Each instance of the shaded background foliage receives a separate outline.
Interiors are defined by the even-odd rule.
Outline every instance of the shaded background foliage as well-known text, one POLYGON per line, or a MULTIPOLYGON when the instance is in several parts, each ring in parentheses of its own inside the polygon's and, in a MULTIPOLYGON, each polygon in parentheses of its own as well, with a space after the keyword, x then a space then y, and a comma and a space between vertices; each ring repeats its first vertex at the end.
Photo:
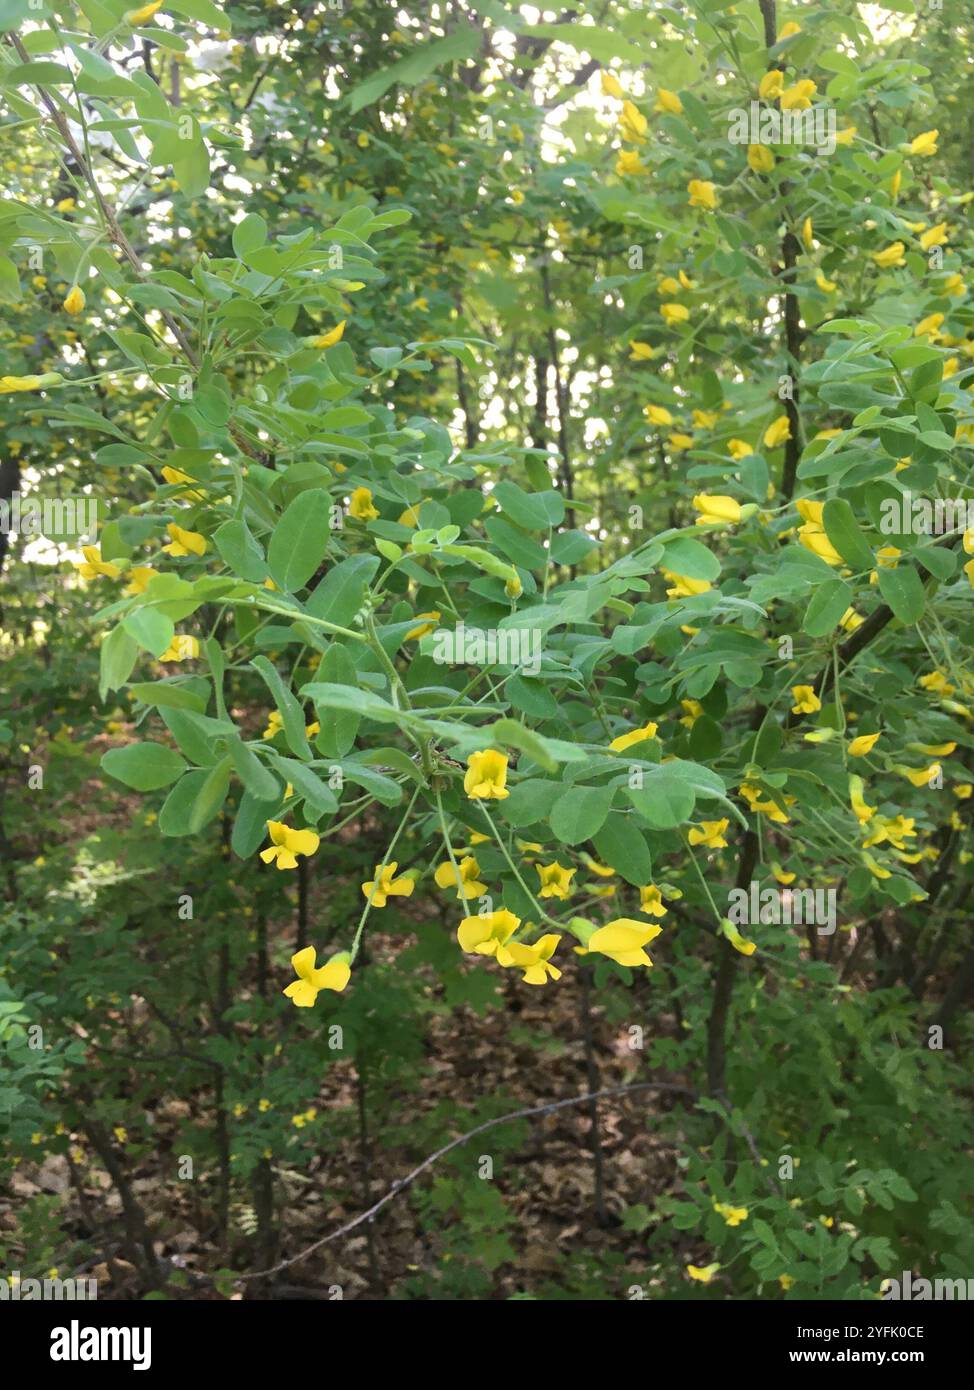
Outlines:
MULTIPOLYGON (((508 684, 506 711, 547 741, 593 746, 654 719, 665 755, 708 768, 730 794, 757 767, 765 793, 796 796, 791 827, 743 814, 725 854, 702 852, 703 882, 679 827, 714 808, 640 823, 669 907, 650 973, 578 957, 541 993, 463 960, 453 899, 430 884, 372 916, 350 990, 299 1015, 280 997, 292 949, 345 950, 403 807, 347 792, 339 829, 290 881, 234 846, 244 789, 235 779, 192 836, 159 789, 136 797, 104 774, 102 754, 143 738, 193 742, 144 692, 165 642, 106 657, 105 616, 120 589, 80 585, 58 557, 15 538, 3 570, 0 1026, 4 1268, 97 1272, 107 1288, 193 1297, 225 1296, 241 1273, 248 1296, 448 1298, 875 1297, 881 1277, 907 1269, 968 1276, 971 1127, 964 1054, 974 962, 965 912, 970 893, 969 815, 950 790, 970 769, 969 585, 958 564, 905 537, 890 539, 919 556, 922 623, 883 569, 870 585, 880 503, 898 479, 919 492, 967 495, 969 378, 942 368, 971 330, 966 295, 946 294, 902 222, 951 222, 946 274, 968 264, 970 17, 903 3, 871 34, 859 5, 607 5, 539 17, 495 4, 276 8, 187 0, 108 49, 117 76, 158 84, 168 115, 143 82, 138 101, 90 63, 75 92, 90 126, 135 111, 160 143, 146 178, 129 129, 89 130, 84 163, 113 206, 135 261, 105 237, 80 260, 97 214, 81 162, 38 122, 38 83, 5 81, 4 372, 63 372, 57 391, 0 396, 6 436, 1 490, 101 500, 103 559, 142 564, 172 517, 213 537, 225 487, 244 487, 262 544, 305 492, 348 493, 336 460, 373 488, 380 518, 341 529, 329 561, 409 544, 408 504, 428 530, 452 524, 520 575, 526 609, 561 590, 584 598, 552 650, 580 685, 508 684), (775 62, 817 81, 855 137, 828 159, 792 152, 765 178, 727 141, 725 114, 775 62), (787 688, 821 674, 821 730, 885 728, 873 789, 883 814, 915 817, 925 857, 877 876, 857 855, 841 740, 803 746, 787 688), (778 864, 804 884, 837 884, 843 915, 834 938, 776 927, 747 963, 716 930, 709 903, 778 864), (255 1277, 367 1208, 396 1178, 453 1136, 511 1111, 618 1084, 657 1079, 690 1094, 641 1093, 502 1127, 455 1151, 367 1227, 274 1276, 255 1277), (730 491, 768 517, 705 539, 718 568, 675 536, 663 566, 720 582, 720 595, 668 604, 657 558, 623 566, 656 535, 694 525, 693 493, 730 491), (792 492, 847 499, 870 559, 847 576, 863 628, 837 629, 847 603, 831 568, 796 543, 792 492), (279 298, 213 327, 224 287, 311 227, 316 265, 283 274, 279 298), (617 174, 619 100, 603 94, 597 74, 613 68, 647 121, 645 177, 617 174), (948 790, 913 789, 894 769, 949 741, 948 790), (550 538, 517 492, 484 519, 485 494, 501 482, 561 498, 550 538), (765 448, 782 373, 798 380, 791 441, 765 448), (900 366, 895 331, 941 311, 954 344, 919 337, 900 366), (687 325, 666 324, 658 282, 683 271, 687 325), (323 429, 315 418, 346 399, 367 407, 369 424, 323 429), (688 179, 714 179, 721 205, 712 216, 686 206, 688 179), (936 125, 936 159, 908 160, 899 146, 936 125), (669 409, 689 446, 646 424, 647 403, 669 409), (903 234, 908 264, 885 273, 870 257, 903 234), (89 307, 75 320, 59 308, 80 267, 89 307), (159 318, 164 309, 193 324, 187 358, 159 318), (151 123, 193 113, 185 150, 151 123), (605 610, 597 582, 615 561, 625 582, 605 610), (183 468, 207 488, 204 504, 160 471, 183 468), (347 316, 345 338, 324 354, 308 342, 347 316), (681 93, 682 113, 653 111, 658 88, 681 93), (830 664, 839 645, 842 704, 829 701, 830 664), (722 1265, 710 1284, 688 1282, 685 1267, 722 1265), (820 429, 848 432, 823 465, 820 429), (328 263, 336 226, 345 226, 342 265, 328 263), (797 666, 776 660, 781 636, 794 640, 797 666), (867 329, 817 332, 846 318, 867 329)), ((193 619, 229 656, 221 687, 245 739, 260 740, 270 696, 245 659, 262 650, 295 686, 315 681, 313 643, 276 622, 263 638, 234 592, 213 590, 193 619)), ((390 629, 450 598, 469 621, 495 626, 510 611, 500 578, 441 556, 450 584, 411 561, 387 579, 390 629)), ((52 14, 72 37, 105 23, 93 5, 27 13, 12 0, 3 24, 24 42, 52 14)), ((400 639, 389 645, 408 692, 468 683, 400 639)), ((560 857, 603 848, 586 837, 573 849, 529 806, 505 824, 560 857)), ((401 865, 440 862, 430 807, 398 844, 401 865)), ((478 856, 516 906, 519 887, 490 846, 478 856)), ((360 745, 410 747, 397 731, 365 721, 360 745)), ((209 700, 210 680, 168 668, 165 683, 209 700)), ((444 799, 459 832, 482 827, 449 784, 444 799)), ((616 915, 592 878, 579 901, 593 916, 616 915)), ((523 748, 518 773, 551 772, 523 748)))

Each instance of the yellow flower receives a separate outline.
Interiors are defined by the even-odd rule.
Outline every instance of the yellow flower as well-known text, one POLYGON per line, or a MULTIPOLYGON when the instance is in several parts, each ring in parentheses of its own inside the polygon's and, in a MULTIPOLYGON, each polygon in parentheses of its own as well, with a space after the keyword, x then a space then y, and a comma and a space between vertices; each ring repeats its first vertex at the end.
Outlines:
POLYGON ((851 145, 857 132, 857 126, 851 125, 836 133, 835 138, 836 144, 847 146, 851 145))
POLYGON ((441 615, 439 610, 433 610, 416 615, 420 621, 417 626, 409 630, 405 635, 404 641, 417 639, 435 630, 436 624, 439 620, 441 615))
POLYGON ((939 131, 935 129, 920 134, 910 142, 909 151, 911 155, 926 157, 937 153, 937 142, 939 131))
POLYGON ((362 892, 374 907, 381 908, 385 906, 389 896, 399 896, 408 897, 412 895, 415 885, 413 879, 405 876, 395 879, 398 862, 394 861, 384 866, 376 865, 374 879, 361 884, 362 892))
POLYGON ((461 921, 457 933, 458 941, 463 952, 494 956, 503 967, 514 963, 506 943, 520 925, 520 919, 505 908, 494 912, 466 917, 461 921))
POLYGON ((697 409, 692 410, 692 418, 694 426, 699 429, 711 429, 716 426, 719 420, 719 413, 714 411, 708 411, 697 409))
POLYGON ((70 290, 63 303, 63 308, 65 312, 72 316, 76 316, 83 312, 86 303, 86 299, 83 291, 78 285, 74 285, 70 290))
POLYGON ((872 749, 880 737, 880 732, 872 734, 858 736, 851 741, 848 748, 849 755, 855 757, 859 757, 867 755, 872 749))
POLYGON ((796 703, 792 708, 792 712, 810 714, 822 709, 821 702, 811 686, 805 685, 797 685, 792 688, 792 693, 796 703))
POLYGON ((942 774, 942 768, 940 762, 935 762, 925 769, 917 769, 913 770, 904 768, 900 769, 901 773, 915 788, 930 786, 932 779, 942 774))
POLYGON ((756 950, 756 943, 743 937, 731 922, 725 918, 720 925, 722 934, 733 948, 749 958, 756 950))
POLYGON ((100 575, 112 578, 117 578, 121 572, 120 568, 115 564, 101 560, 100 546, 82 546, 84 561, 73 561, 74 566, 82 577, 86 579, 93 579, 100 575))
POLYGON ((968 800, 974 792, 974 784, 963 783, 955 785, 952 789, 954 795, 961 800, 968 800))
POLYGON ((659 87, 654 111, 680 115, 683 111, 682 104, 677 94, 659 87))
POLYGON ((586 852, 580 852, 580 857, 587 868, 598 876, 607 878, 615 876, 616 871, 608 866, 604 865, 593 859, 586 852))
POLYGON ((787 415, 781 415, 764 431, 763 442, 765 447, 773 449, 791 439, 790 421, 787 415))
POLYGON ((955 687, 949 683, 942 672, 937 670, 919 678, 918 684, 923 688, 947 698, 954 693, 955 687))
POLYGON ((678 279, 671 276, 666 276, 660 279, 657 289, 661 295, 678 295, 683 287, 678 279))
POLYGON ((670 411, 665 407, 652 404, 644 407, 644 412, 650 424, 657 426, 672 426, 674 422, 670 411))
POLYGON ((933 247, 948 244, 947 223, 942 221, 924 232, 919 238, 921 247, 925 252, 933 247))
POLYGON ((365 132, 360 132, 356 138, 356 142, 359 147, 363 149, 368 148, 370 141, 369 135, 365 132))
POLYGON ((694 579, 662 568, 661 573, 666 580, 670 581, 671 585, 666 591, 668 597, 674 598, 694 596, 711 591, 710 581, 694 579))
MULTIPOLYGON (((334 957, 321 967, 315 968, 316 948, 309 946, 294 954, 291 959, 292 968, 298 978, 288 985, 283 992, 298 1007, 311 1007, 315 1004, 318 993, 324 988, 340 992, 344 990, 350 978, 351 971, 347 960, 339 956, 334 957)), ((260 1109, 270 1108, 262 1100, 259 1104, 260 1109)))
POLYGON ((817 91, 817 84, 809 79, 802 79, 782 92, 780 98, 780 105, 782 110, 801 110, 808 109, 811 105, 811 99, 817 91))
POLYGON ((279 710, 275 709, 269 712, 267 725, 263 731, 261 737, 266 740, 272 740, 283 727, 283 719, 279 710))
POLYGON ((619 918, 596 930, 587 943, 587 950, 604 954, 621 965, 630 967, 643 966, 652 967, 653 963, 643 948, 662 932, 658 925, 648 925, 633 919, 619 918))
POLYGON ((824 530, 813 525, 800 528, 799 540, 802 545, 831 565, 839 565, 843 563, 842 558, 830 542, 824 530))
POLYGON ((692 498, 692 505, 701 515, 696 519, 698 525, 714 522, 737 523, 741 520, 741 506, 735 499, 727 495, 698 494, 692 498))
POLYGON ((536 868, 540 879, 540 897, 566 899, 571 895, 571 880, 576 872, 576 868, 566 868, 560 865, 556 861, 549 865, 536 864, 536 868))
POLYGON ((801 27, 796 21, 789 21, 782 28, 778 35, 779 41, 801 32, 801 27))
POLYGON ((659 918, 665 916, 668 910, 663 904, 661 891, 655 884, 649 884, 640 887, 640 908, 645 914, 659 918))
POLYGON ((849 783, 850 804, 860 824, 866 824, 875 813, 876 808, 868 806, 864 799, 864 787, 863 778, 856 776, 850 776, 849 783))
POLYGON ((525 202, 525 194, 519 189, 515 188, 510 190, 510 197, 511 201, 515 206, 519 206, 525 202))
POLYGON ((55 211, 59 213, 66 213, 74 210, 76 206, 76 200, 72 197, 66 197, 59 200, 55 206, 55 211))
POLYGON ((621 177, 638 175, 648 173, 648 168, 643 163, 637 151, 621 150, 618 155, 615 166, 615 172, 621 177))
POLYGON ((744 1207, 736 1207, 721 1203, 715 1202, 712 1207, 724 1218, 726 1224, 731 1227, 736 1227, 748 1218, 748 1209, 744 1207))
POLYGON ((787 886, 794 882, 796 878, 796 873, 789 871, 785 871, 780 864, 775 861, 771 866, 772 873, 777 882, 783 886, 787 886))
POLYGON ((685 306, 678 303, 662 303, 660 307, 660 312, 668 328, 676 324, 688 321, 691 311, 685 306))
POLYGON ((644 361, 651 360, 656 354, 657 350, 647 343, 639 341, 630 340, 629 344, 631 351, 629 360, 640 361, 644 361))
POLYGON ((186 634, 175 634, 169 645, 159 658, 159 662, 179 662, 198 658, 200 651, 200 644, 198 639, 194 636, 186 634))
POLYGON ((838 287, 837 282, 827 279, 819 269, 816 273, 815 279, 817 286, 825 293, 834 293, 838 287))
POLYGON ((712 848, 718 848, 727 847, 727 842, 723 835, 729 825, 729 819, 725 818, 717 821, 702 821, 699 827, 694 826, 689 830, 688 838, 691 845, 701 845, 712 848))
POLYGON ((713 1263, 704 1267, 700 1267, 690 1264, 686 1266, 687 1273, 691 1279, 708 1285, 721 1267, 719 1263, 713 1263))
POLYGON ((620 99, 624 99, 625 93, 618 80, 611 72, 601 71, 600 76, 601 90, 604 95, 620 99))
POLYGON ((434 875, 435 881, 442 889, 457 885, 457 898, 461 900, 465 897, 480 897, 487 893, 487 886, 479 880, 480 868, 475 858, 469 856, 461 860, 458 866, 459 874, 459 883, 453 864, 447 860, 437 866, 434 875))
POLYGON ((625 99, 619 125, 619 132, 622 139, 631 143, 640 143, 644 141, 648 126, 648 121, 631 101, 625 99))
POLYGON ((9 375, 0 376, 0 394, 19 392, 33 391, 61 383, 64 379, 60 372, 50 372, 38 375, 19 376, 9 375))
POLYGON ((609 746, 610 750, 617 753, 621 753, 630 747, 656 736, 658 725, 650 720, 646 725, 628 732, 613 739, 609 746))
POLYGON ((192 555, 202 556, 206 553, 208 546, 205 537, 199 533, 184 529, 173 523, 169 523, 167 529, 171 542, 161 548, 175 557, 192 555))
POLYGON ((753 447, 747 442, 737 438, 734 438, 727 442, 728 451, 735 460, 738 461, 750 455, 753 451, 753 447))
POLYGON ((149 583, 156 573, 150 566, 138 566, 128 571, 127 576, 128 582, 123 591, 127 595, 138 595, 145 592, 149 583))
POLYGON ((718 201, 713 181, 691 179, 686 187, 690 196, 688 200, 689 206, 703 208, 707 210, 715 210, 718 205, 718 201))
POLYGON ((777 1277, 781 1289, 786 1292, 792 1288, 795 1283, 794 1277, 786 1273, 783 1273, 777 1277))
POLYGON ((914 337, 926 336, 933 340, 937 338, 941 326, 944 321, 945 316, 941 311, 926 316, 914 329, 914 337))
POLYGON ((311 856, 317 851, 320 841, 318 834, 310 829, 299 830, 289 827, 283 823, 268 820, 267 825, 272 845, 261 852, 260 857, 263 862, 268 863, 276 862, 278 870, 289 870, 297 867, 297 856, 311 856))
POLYGON ((353 518, 364 521, 373 520, 379 518, 379 513, 373 504, 373 499, 371 490, 363 485, 354 490, 351 496, 349 507, 349 513, 353 518))
POLYGON ((759 84, 758 91, 761 98, 768 101, 773 101, 780 97, 784 89, 784 75, 782 71, 773 69, 765 73, 759 84))
POLYGON ((341 341, 346 326, 347 320, 343 320, 325 334, 315 337, 312 341, 312 346, 319 349, 327 349, 341 341))
POLYGON ((883 269, 901 266, 906 264, 904 253, 905 247, 901 241, 896 241, 879 252, 871 253, 873 259, 879 267, 883 269))
POLYGON ((768 174, 773 171, 775 164, 774 154, 767 145, 757 144, 750 144, 747 148, 747 162, 752 171, 763 174, 768 174))
POLYGON ((467 758, 468 769, 464 778, 464 790, 469 799, 506 799, 510 794, 506 787, 506 781, 509 761, 507 755, 492 749, 473 752, 467 758))
POLYGON ((512 963, 516 968, 524 970, 522 978, 524 983, 539 986, 545 984, 548 978, 558 980, 561 976, 561 971, 551 964, 550 959, 562 938, 556 934, 547 934, 532 945, 511 941, 507 948, 512 963))
POLYGON ((133 27, 140 26, 152 18, 161 7, 163 0, 151 0, 151 2, 139 8, 126 12, 124 16, 125 22, 133 27))

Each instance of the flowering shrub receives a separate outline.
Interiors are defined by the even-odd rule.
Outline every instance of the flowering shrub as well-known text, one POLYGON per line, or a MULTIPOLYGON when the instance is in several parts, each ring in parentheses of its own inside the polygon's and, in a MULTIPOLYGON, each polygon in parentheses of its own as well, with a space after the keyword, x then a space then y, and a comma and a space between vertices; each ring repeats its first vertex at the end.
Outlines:
MULTIPOLYGON (((29 1154, 41 1092, 56 1093, 84 1035, 106 1053, 105 1082, 70 1101, 54 1151, 68 1154, 77 1129, 106 1166, 130 1136, 109 1122, 132 1086, 114 1029, 137 994, 196 1079, 213 1083, 214 1125, 198 1151, 218 1175, 217 1220, 225 1242, 235 1182, 252 1183, 257 1272, 275 1258, 273 1165, 311 1154, 327 1126, 307 1086, 343 1052, 383 1091, 412 1074, 432 1007, 414 973, 421 965, 457 1007, 583 989, 588 1082, 598 1081, 590 1004, 621 1029, 651 1017, 630 1078, 680 1090, 692 1121, 678 1182, 623 1204, 623 1228, 642 1240, 643 1265, 562 1271, 560 1288, 745 1296, 875 1298, 883 1278, 916 1265, 966 1277, 969 1120, 959 1100, 965 998, 974 970, 961 919, 971 891, 973 513, 974 321, 957 112, 943 114, 919 37, 871 34, 855 7, 756 6, 614 7, 598 24, 509 21, 535 76, 526 90, 489 7, 474 6, 458 31, 428 40, 322 5, 284 19, 194 0, 132 10, 106 4, 13 9, 2 79, 10 128, 29 132, 31 160, 0 207, 2 283, 15 315, 0 389, 26 492, 46 488, 41 462, 100 502, 102 526, 60 566, 58 589, 76 636, 21 633, 4 657, 30 665, 2 706, 12 752, 72 742, 52 727, 81 687, 77 772, 124 820, 95 854, 126 868, 89 892, 114 910, 99 942, 74 883, 68 919, 57 921, 67 891, 22 852, 7 889, 33 917, 30 941, 4 926, 15 981, 0 1032, 37 1013, 63 1032, 48 1076, 15 1073, 10 1142, 29 1154), (297 940, 267 943, 292 881, 298 884, 297 940), (382 934, 409 929, 419 944, 390 955, 382 934), (155 944, 148 957, 128 938, 127 912, 155 944), (222 67, 210 70, 201 36, 216 31, 222 67), (327 884, 327 905, 308 911, 312 874, 327 884), (173 924, 173 882, 191 907, 173 924), (185 1043, 206 1017, 202 1054, 185 1043), (57 960, 58 989, 35 978, 57 960)), ((429 1196, 466 1214, 445 1296, 482 1296, 512 1252, 497 1205, 465 1171, 429 1196)), ((128 1233, 148 1284, 165 1277, 136 1225, 128 1233)))

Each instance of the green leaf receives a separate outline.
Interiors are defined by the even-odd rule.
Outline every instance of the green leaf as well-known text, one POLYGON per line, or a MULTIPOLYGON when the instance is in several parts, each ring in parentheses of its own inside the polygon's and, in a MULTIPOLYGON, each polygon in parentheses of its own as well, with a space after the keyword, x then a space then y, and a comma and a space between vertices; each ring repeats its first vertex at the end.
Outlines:
POLYGON ((225 801, 229 786, 231 767, 231 757, 225 757, 208 771, 201 785, 189 814, 189 828, 191 833, 197 833, 216 816, 225 801))
POLYGON ((600 860, 613 869, 630 884, 640 887, 650 884, 652 877, 652 859, 644 836, 636 824, 633 816, 620 812, 611 812, 603 826, 593 838, 593 844, 600 860))
POLYGON ((292 593, 303 587, 313 575, 323 560, 331 538, 329 524, 332 502, 329 494, 321 489, 313 489, 301 493, 293 499, 275 527, 268 549, 268 564, 272 578, 281 589, 292 593))
POLYGON ((493 742, 505 747, 515 748, 524 753, 540 767, 549 772, 557 771, 560 761, 551 753, 549 742, 513 719, 500 719, 486 730, 493 742))
POLYGON ((267 225, 263 218, 255 213, 249 213, 235 226, 232 235, 232 243, 234 251, 238 258, 242 258, 263 246, 267 239, 267 225))
POLYGON ((720 576, 720 563, 716 555, 700 542, 691 538, 680 536, 673 540, 665 542, 664 556, 660 562, 661 567, 692 579, 713 582, 720 576))
POLYGON ((391 87, 397 83, 413 87, 422 82, 439 67, 452 61, 461 61, 474 56, 481 42, 479 29, 472 25, 462 25, 446 38, 422 45, 407 57, 371 76, 354 88, 347 96, 350 113, 354 114, 376 101, 391 87))
POLYGON ((643 768, 643 787, 625 787, 625 791, 639 815, 654 829, 672 829, 690 820, 695 804, 695 793, 692 786, 664 765, 654 769, 643 768))
POLYGON ((368 586, 379 567, 379 560, 373 555, 354 555, 331 567, 307 599, 304 607, 310 615, 341 627, 349 627, 362 606, 368 586))
POLYGON ((576 845, 592 838, 604 824, 613 799, 613 789, 609 787, 594 787, 576 786, 566 790, 553 807, 550 817, 551 828, 564 845, 576 845))
POLYGON ((814 592, 810 600, 803 619, 803 630, 813 637, 823 637, 832 632, 852 603, 854 595, 850 586, 838 577, 823 582, 814 592))
POLYGON ((100 666, 99 689, 100 698, 103 702, 110 691, 118 689, 125 684, 132 672, 138 657, 139 645, 122 626, 118 626, 108 633, 102 642, 99 655, 100 666))
POLYGON ((105 772, 117 780, 138 791, 150 791, 169 785, 175 781, 188 765, 178 752, 164 745, 147 741, 109 750, 102 756, 100 765, 105 772))
POLYGON ((325 815, 334 814, 338 808, 338 801, 332 789, 311 769, 303 763, 272 753, 272 761, 285 780, 292 784, 296 793, 304 799, 306 810, 310 808, 311 816, 316 821, 325 815))
POLYGON ((830 542, 846 562, 856 571, 868 571, 874 567, 875 561, 872 549, 861 529, 848 501, 843 498, 826 501, 822 513, 823 526, 830 542))
POLYGON ((528 778, 516 784, 510 791, 509 797, 498 803, 500 816, 509 824, 515 827, 537 824, 547 819, 557 800, 562 794, 564 789, 562 783, 533 778, 528 778))
POLYGON ((161 681, 155 682, 138 682, 130 683, 128 688, 136 698, 143 703, 160 708, 164 707, 188 710, 202 714, 206 707, 206 700, 193 690, 185 686, 161 681))
POLYGON ((878 584, 882 597, 897 619, 906 624, 915 624, 925 610, 925 594, 922 582, 916 570, 906 563, 895 568, 881 566, 878 571, 878 584))
POLYGON ((173 639, 175 629, 173 621, 156 608, 147 606, 133 610, 122 619, 122 627, 145 649, 158 659, 166 650, 173 639))
POLYGON ((550 527, 557 526, 564 519, 565 509, 564 497, 553 489, 531 494, 525 492, 515 483, 503 480, 494 487, 493 494, 504 513, 519 526, 530 531, 547 531, 550 527))
POLYGON ((280 795, 280 788, 277 781, 265 767, 258 757, 239 737, 227 738, 226 747, 227 753, 233 766, 245 788, 255 799, 262 801, 271 801, 280 795))
POLYGON ((278 671, 266 657, 258 656, 250 663, 261 675, 267 685, 281 715, 286 740, 292 752, 297 757, 307 761, 313 759, 306 733, 305 717, 300 704, 290 689, 286 687, 278 671))
POLYGON ((213 541, 224 563, 239 577, 252 583, 263 583, 267 575, 267 565, 262 548, 252 534, 245 520, 236 518, 225 522, 214 532, 213 541))

